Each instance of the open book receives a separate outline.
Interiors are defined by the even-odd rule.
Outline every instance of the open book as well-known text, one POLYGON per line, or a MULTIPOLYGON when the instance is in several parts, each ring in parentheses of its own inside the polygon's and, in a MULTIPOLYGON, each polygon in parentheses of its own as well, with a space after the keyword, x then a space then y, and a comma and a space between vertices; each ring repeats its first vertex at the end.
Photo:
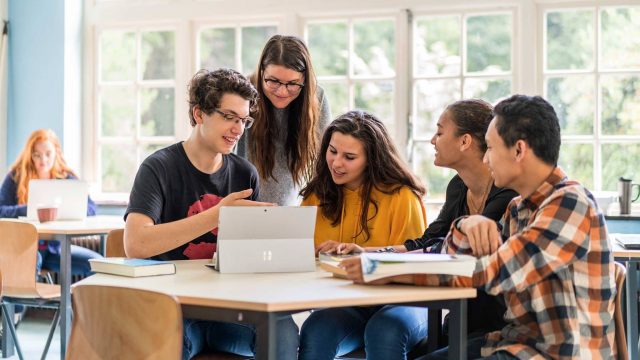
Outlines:
MULTIPOLYGON (((431 254, 401 253, 363 253, 359 254, 362 264, 364 282, 369 282, 375 280, 396 275, 415 274, 441 274, 465 276, 470 277, 473 273, 477 259, 471 256, 465 255, 431 254)), ((325 270, 331 272, 338 277, 346 277, 346 271, 338 266, 343 257, 336 255, 320 254, 320 266, 325 270)))
POLYGON ((172 262, 141 259, 117 258, 89 259, 91 270, 94 272, 118 275, 133 277, 138 277, 158 275, 173 274, 175 273, 175 266, 172 262))

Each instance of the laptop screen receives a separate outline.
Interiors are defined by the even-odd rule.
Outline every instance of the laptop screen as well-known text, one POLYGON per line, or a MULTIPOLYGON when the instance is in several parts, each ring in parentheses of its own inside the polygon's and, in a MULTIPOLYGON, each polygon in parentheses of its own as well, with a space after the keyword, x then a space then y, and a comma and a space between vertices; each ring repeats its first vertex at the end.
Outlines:
POLYGON ((37 220, 37 209, 44 207, 58 207, 57 219, 62 220, 81 220, 85 218, 87 213, 88 185, 85 181, 68 179, 42 180, 37 179, 29 181, 29 193, 27 207, 27 218, 33 220, 37 220))

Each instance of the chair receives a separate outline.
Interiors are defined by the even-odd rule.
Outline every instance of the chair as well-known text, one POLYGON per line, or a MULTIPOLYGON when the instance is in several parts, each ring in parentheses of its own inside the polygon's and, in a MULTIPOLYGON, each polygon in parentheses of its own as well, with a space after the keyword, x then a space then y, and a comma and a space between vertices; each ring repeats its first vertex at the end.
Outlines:
POLYGON ((123 238, 124 233, 124 229, 117 229, 109 232, 106 243, 105 256, 108 257, 126 257, 123 238))
POLYGON ((81 285, 73 287, 73 310, 74 314, 68 349, 66 356, 67 360, 84 359, 120 359, 124 358, 139 359, 177 360, 181 358, 182 346, 182 314, 180 306, 176 298, 169 295, 151 291, 110 286, 88 285, 81 285))
POLYGON ((621 303, 621 301, 626 274, 626 267, 622 264, 615 261, 615 279, 617 292, 615 298, 615 308, 614 312, 615 326, 615 341, 619 360, 629 360, 626 338, 626 336, 623 318, 623 309, 621 303))
MULTIPOLYGON (((2 237, 0 243, 0 271, 3 275, 2 281, 3 285, 0 307, 5 318, 10 319, 8 306, 18 304, 56 309, 42 357, 45 358, 59 320, 60 289, 59 285, 36 283, 36 266, 38 235, 35 225, 16 221, 0 221, 0 233, 2 237)), ((18 357, 22 360, 23 356, 16 334, 15 326, 12 321, 4 321, 14 342, 18 357)))

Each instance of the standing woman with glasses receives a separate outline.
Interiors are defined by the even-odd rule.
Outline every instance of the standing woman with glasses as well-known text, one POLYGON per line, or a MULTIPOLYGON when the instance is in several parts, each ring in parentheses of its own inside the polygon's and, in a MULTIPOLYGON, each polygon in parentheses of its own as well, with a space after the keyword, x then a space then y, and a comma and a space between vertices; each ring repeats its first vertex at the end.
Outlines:
MULTIPOLYGON (((77 179, 76 175, 68 166, 63 156, 59 140, 55 133, 49 129, 41 129, 33 132, 29 137, 25 146, 5 178, 0 189, 0 217, 13 218, 27 215, 27 209, 29 182, 34 179, 77 179)), ((38 273, 43 268, 58 272, 60 267, 60 243, 56 241, 40 241, 37 263, 38 273)), ((72 274, 85 276, 91 274, 90 267, 88 260, 94 258, 101 258, 102 256, 91 250, 75 245, 71 245, 72 274)), ((95 215, 96 204, 88 197, 87 216, 95 215)))
POLYGON ((331 116, 328 102, 322 89, 318 86, 307 47, 299 38, 291 36, 275 35, 268 40, 262 52, 253 81, 259 94, 257 109, 252 115, 255 119, 255 124, 240 141, 238 147, 238 154, 249 159, 257 168, 260 178, 260 200, 285 205, 297 205, 299 201, 298 194, 301 187, 309 181, 313 164, 318 155, 319 139, 331 116))

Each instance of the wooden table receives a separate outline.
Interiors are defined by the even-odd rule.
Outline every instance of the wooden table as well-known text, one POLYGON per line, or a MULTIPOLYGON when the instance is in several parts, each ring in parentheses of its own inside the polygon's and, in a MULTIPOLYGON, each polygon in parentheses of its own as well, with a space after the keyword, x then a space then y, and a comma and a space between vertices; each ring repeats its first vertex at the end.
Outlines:
POLYGON ((639 347, 639 326, 638 307, 639 303, 638 298, 638 265, 640 262, 640 250, 626 250, 612 239, 613 245, 613 254, 616 261, 624 262, 627 269, 626 282, 625 280, 626 302, 627 346, 630 359, 639 359, 640 350, 639 347))
POLYGON ((466 359, 466 349, 467 299, 476 297, 476 290, 472 288, 417 287, 400 285, 374 286, 355 285, 350 281, 335 278, 318 268, 316 272, 298 273, 243 274, 221 274, 205 266, 208 260, 189 261, 176 261, 177 274, 142 278, 131 278, 112 275, 98 274, 86 278, 74 285, 90 284, 120 286, 149 290, 175 295, 182 305, 183 314, 186 318, 255 324, 256 328, 256 359, 276 359, 276 322, 280 317, 312 309, 349 306, 391 304, 400 304, 418 306, 427 306, 431 309, 450 309, 450 359, 466 359))
MULTIPOLYGON (((70 239, 74 237, 94 235, 98 235, 105 237, 111 230, 124 228, 124 222, 122 216, 93 216, 81 221, 56 221, 44 223, 32 222, 36 227, 40 239, 45 240, 53 240, 60 241, 61 245, 60 284, 61 288, 60 311, 60 343, 61 359, 65 358, 66 349, 68 341, 71 322, 71 298, 70 294, 71 274, 70 239)), ((9 337, 4 336, 2 341, 3 349, 3 357, 11 356, 13 352, 13 343, 8 339, 9 337)), ((15 219, 0 219, 0 221, 5 220, 17 221, 15 219)), ((21 221, 30 222, 27 219, 21 221)))

